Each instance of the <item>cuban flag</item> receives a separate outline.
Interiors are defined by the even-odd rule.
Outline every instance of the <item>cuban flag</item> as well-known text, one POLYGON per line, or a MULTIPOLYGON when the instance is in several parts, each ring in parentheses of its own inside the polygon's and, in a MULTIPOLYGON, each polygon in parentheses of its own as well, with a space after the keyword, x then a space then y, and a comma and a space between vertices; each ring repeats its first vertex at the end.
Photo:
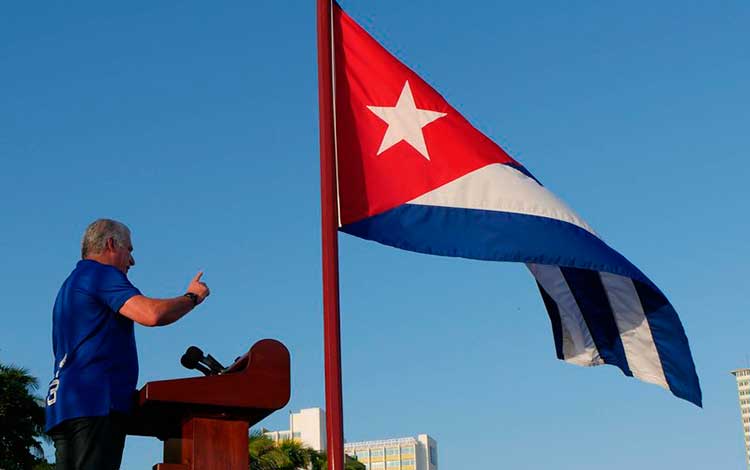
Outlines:
POLYGON ((480 132, 427 83, 389 53, 334 3, 333 23, 334 113, 340 231, 410 251, 464 258, 525 263, 535 279, 551 322, 557 358, 583 367, 611 363, 625 374, 666 388, 679 397, 701 406, 701 392, 686 335, 675 311, 663 293, 638 268, 604 242, 586 222, 554 194, 547 190, 527 169, 480 132))

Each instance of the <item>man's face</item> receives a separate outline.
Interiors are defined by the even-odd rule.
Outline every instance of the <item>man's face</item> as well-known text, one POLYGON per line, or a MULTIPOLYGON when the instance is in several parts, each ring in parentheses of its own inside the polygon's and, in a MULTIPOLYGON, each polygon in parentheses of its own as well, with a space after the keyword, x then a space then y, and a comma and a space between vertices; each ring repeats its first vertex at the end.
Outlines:
POLYGON ((113 241, 113 265, 126 275, 130 267, 136 265, 132 254, 133 248, 130 236, 123 242, 122 246, 113 241))

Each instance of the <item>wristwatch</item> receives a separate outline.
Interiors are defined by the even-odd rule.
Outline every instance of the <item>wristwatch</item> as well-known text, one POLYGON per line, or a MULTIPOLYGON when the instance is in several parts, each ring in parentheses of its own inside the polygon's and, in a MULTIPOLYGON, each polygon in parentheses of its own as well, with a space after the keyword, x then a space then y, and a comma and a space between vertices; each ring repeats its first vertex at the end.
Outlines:
POLYGON ((189 298, 193 301, 193 305, 196 306, 197 306, 199 302, 199 298, 197 294, 190 292, 188 292, 184 294, 184 296, 189 298))

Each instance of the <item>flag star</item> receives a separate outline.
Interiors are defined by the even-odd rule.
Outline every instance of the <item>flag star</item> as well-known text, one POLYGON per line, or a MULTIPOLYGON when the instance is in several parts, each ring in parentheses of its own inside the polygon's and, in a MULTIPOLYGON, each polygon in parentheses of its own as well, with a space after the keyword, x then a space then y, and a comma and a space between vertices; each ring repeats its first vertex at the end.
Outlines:
POLYGON ((426 159, 430 161, 422 129, 430 123, 447 115, 445 113, 417 108, 408 82, 406 81, 397 102, 394 107, 368 106, 366 107, 389 125, 386 131, 377 154, 378 155, 401 141, 406 141, 426 159))

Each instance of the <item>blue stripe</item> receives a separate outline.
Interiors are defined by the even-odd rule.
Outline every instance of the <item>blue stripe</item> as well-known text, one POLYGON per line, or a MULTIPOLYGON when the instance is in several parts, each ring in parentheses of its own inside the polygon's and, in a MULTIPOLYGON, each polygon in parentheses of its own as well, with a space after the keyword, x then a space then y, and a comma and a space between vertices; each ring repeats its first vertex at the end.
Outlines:
POLYGON ((516 164, 508 163, 505 165, 514 169, 520 172, 526 176, 532 179, 538 184, 543 187, 542 183, 533 176, 530 171, 520 164, 516 164))
POLYGON ((702 407, 702 395, 699 382, 685 332, 676 312, 666 298, 657 288, 634 281, 634 285, 644 310, 651 332, 670 390, 677 396, 702 407))
POLYGON ((557 358, 561 360, 565 359, 563 350, 562 325, 558 305, 554 300, 537 281, 537 286, 542 298, 550 320, 553 334, 557 358))
MULTIPOLYGON (((573 224, 545 217, 505 212, 405 204, 386 212, 340 228, 343 232, 406 250, 430 254, 483 260, 506 261, 553 265, 561 267, 612 273, 628 277, 633 280, 648 320, 670 390, 677 396, 702 407, 701 391, 685 334, 676 312, 656 286, 635 266, 597 237, 573 224)), ((607 309, 611 319, 611 309, 605 308, 601 280, 593 287, 592 275, 571 276, 578 292, 576 299, 585 315, 592 316, 587 322, 602 357, 608 363, 617 365, 628 375, 632 375, 627 365, 619 334, 613 336, 612 324, 599 324, 597 320, 606 315, 607 309), (592 288, 600 293, 593 299, 582 291, 592 288)), ((559 315, 541 290, 552 324, 558 357, 562 356, 561 327, 557 326, 559 315)))
POLYGON ((627 359, 618 328, 604 287, 598 272, 574 268, 560 268, 568 286, 572 293, 601 357, 605 363, 617 366, 628 376, 634 376, 628 365, 627 359))
POLYGON ((406 250, 438 255, 484 260, 505 261, 544 264, 608 272, 640 280, 650 285, 651 281, 625 258, 591 233, 573 224, 545 217, 505 212, 409 204, 405 204, 378 215, 344 226, 340 230, 349 234, 406 250))

